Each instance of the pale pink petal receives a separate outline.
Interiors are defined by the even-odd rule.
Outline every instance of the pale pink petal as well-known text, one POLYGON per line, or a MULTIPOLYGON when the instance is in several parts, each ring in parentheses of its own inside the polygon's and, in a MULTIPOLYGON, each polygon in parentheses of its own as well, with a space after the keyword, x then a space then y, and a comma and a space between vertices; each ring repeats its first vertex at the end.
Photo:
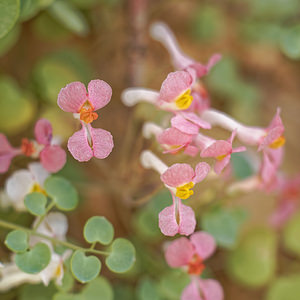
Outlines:
POLYGON ((92 128, 90 125, 90 129, 93 143, 93 153, 96 158, 103 159, 107 157, 111 152, 114 146, 113 139, 111 133, 103 129, 97 128, 92 128))
POLYGON ((50 145, 52 138, 52 126, 50 122, 46 119, 41 119, 37 121, 37 122, 34 129, 36 141, 40 144, 45 145, 50 145))
POLYGON ((200 293, 197 281, 195 280, 193 280, 190 284, 186 286, 181 295, 181 300, 205 300, 207 299, 203 299, 200 295, 200 293))
POLYGON ((211 125, 207 122, 201 119, 199 116, 192 112, 182 112, 181 115, 186 119, 197 125, 198 125, 199 128, 207 129, 211 129, 211 125))
POLYGON ((276 173, 277 169, 275 165, 272 162, 269 157, 266 153, 264 153, 260 172, 261 178, 263 182, 263 183, 267 184, 271 182, 276 177, 276 173))
POLYGON ((225 156, 222 160, 218 160, 215 162, 214 169, 215 173, 219 175, 223 170, 229 163, 231 158, 231 155, 229 155, 225 156))
POLYGON ((241 147, 234 148, 232 149, 232 153, 234 153, 243 152, 247 150, 248 149, 244 146, 239 146, 241 147))
POLYGON ((200 155, 202 157, 215 157, 215 158, 219 156, 226 155, 230 154, 232 151, 232 146, 229 142, 222 140, 218 140, 208 147, 203 150, 200 155))
POLYGON ((65 86, 67 87, 62 88, 58 96, 58 106, 63 110, 67 112, 78 113, 82 105, 88 100, 87 95, 86 89, 83 83, 79 82, 73 82, 67 85, 65 86))
POLYGON ((12 147, 4 134, 0 133, 0 173, 5 173, 9 168, 11 161, 13 158, 14 157, 20 153, 20 150, 12 147))
POLYGON ((172 127, 177 129, 180 130, 180 131, 190 135, 196 135, 199 131, 199 126, 187 120, 182 116, 180 115, 176 115, 171 119, 171 123, 172 127))
POLYGON ((177 234, 178 233, 178 229, 179 227, 176 221, 175 210, 175 206, 174 204, 172 205, 167 207, 162 210, 159 214, 159 227, 162 233, 167 236, 173 236, 177 234))
POLYGON ((192 87, 191 86, 193 82, 193 80, 191 76, 188 72, 184 71, 178 71, 170 73, 169 74, 162 84, 160 91, 160 95, 159 96, 160 100, 167 101, 165 102, 170 102, 174 100, 188 89, 192 87))
POLYGON ((197 73, 197 77, 201 77, 207 74, 214 65, 221 59, 221 55, 219 54, 214 54, 209 60, 207 64, 205 65, 204 65, 200 63, 195 63, 190 66, 195 69, 197 73))
POLYGON ((269 126, 268 129, 277 128, 275 127, 280 127, 284 130, 283 122, 282 121, 280 115, 281 109, 279 108, 278 107, 276 113, 269 126))
POLYGON ((91 80, 88 85, 88 94, 89 100, 93 106, 95 111, 103 107, 109 103, 112 95, 112 90, 109 84, 102 80, 96 79, 98 80, 91 80))
POLYGON ((84 162, 90 160, 93 156, 93 152, 88 142, 87 133, 84 127, 82 127, 82 129, 76 132, 70 137, 68 141, 68 145, 67 145, 70 152, 77 161, 84 162))
POLYGON ((193 169, 190 165, 182 163, 177 163, 168 168, 161 176, 161 180, 167 185, 173 187, 177 187, 183 185, 183 184, 191 182, 195 175, 195 173, 193 169))
POLYGON ((237 129, 234 129, 232 132, 232 133, 229 139, 228 140, 229 143, 232 144, 235 137, 237 133, 237 129))
POLYGON ((276 168, 278 168, 281 164, 283 159, 284 151, 284 147, 279 147, 281 148, 274 149, 268 148, 263 151, 270 157, 270 158, 276 168))
POLYGON ((205 162, 201 162, 197 164, 195 168, 195 177, 193 178, 193 182, 196 183, 201 182, 208 174, 210 170, 210 166, 205 162))
POLYGON ((197 147, 190 145, 186 146, 186 147, 184 151, 184 153, 190 156, 194 157, 199 153, 199 149, 197 147))
POLYGON ((184 145, 191 142, 192 140, 192 136, 184 133, 180 131, 175 128, 169 128, 165 130, 162 133, 157 136, 157 140, 160 144, 173 145, 184 145))
POLYGON ((45 148, 41 151, 40 156, 40 160, 43 167, 48 171, 52 173, 55 173, 62 169, 66 162, 66 153, 60 146, 56 145, 48 145, 50 146, 45 146, 45 148))
POLYGON ((267 133, 267 134, 260 144, 258 150, 259 151, 260 151, 267 147, 271 144, 277 139, 282 136, 282 135, 284 131, 285 130, 280 127, 276 127, 272 129, 267 133))
POLYGON ((187 265, 192 258, 195 252, 193 246, 187 237, 180 237, 169 244, 165 252, 165 257, 166 261, 170 267, 176 268, 181 267, 187 265))
POLYGON ((199 231, 191 235, 190 240, 193 245, 194 245, 196 253, 204 260, 211 256, 214 252, 216 249, 216 243, 213 237, 209 234, 205 232, 201 231, 199 231))
POLYGON ((200 92, 194 90, 195 86, 195 85, 194 83, 193 88, 191 95, 193 96, 193 101, 188 109, 188 111, 198 112, 200 115, 204 111, 210 108, 211 104, 210 105, 210 100, 208 96, 209 95, 201 95, 200 92))
POLYGON ((219 282, 213 279, 206 279, 204 280, 199 278, 198 280, 200 288, 205 300, 223 300, 224 298, 224 294, 223 289, 219 282))
POLYGON ((195 214, 192 208, 181 203, 181 201, 180 199, 178 204, 179 222, 179 226, 178 233, 183 235, 187 235, 187 236, 193 233, 195 229, 196 225, 196 221, 195 214))

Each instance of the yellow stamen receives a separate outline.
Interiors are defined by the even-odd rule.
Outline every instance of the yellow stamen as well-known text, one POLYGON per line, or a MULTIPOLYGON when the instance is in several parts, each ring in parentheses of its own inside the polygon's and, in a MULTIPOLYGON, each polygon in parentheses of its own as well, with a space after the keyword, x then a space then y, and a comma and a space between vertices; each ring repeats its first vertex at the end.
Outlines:
POLYGON ((224 155, 217 156, 216 159, 220 161, 224 159, 227 155, 228 154, 224 154, 224 155))
POLYGON ((94 108, 91 103, 87 100, 81 107, 79 111, 80 115, 80 120, 88 124, 91 123, 98 118, 98 115, 95 111, 94 113, 94 108))
POLYGON ((60 277, 62 273, 62 268, 60 264, 56 269, 54 275, 56 277, 60 277))
POLYGON ((175 101, 175 103, 178 108, 183 110, 189 108, 193 100, 193 96, 191 95, 191 91, 189 88, 188 90, 178 97, 175 101))
POLYGON ((37 192, 41 193, 45 195, 47 195, 46 191, 37 183, 34 183, 33 187, 31 188, 31 192, 37 192))
POLYGON ((285 138, 284 136, 280 136, 280 137, 273 141, 269 146, 270 148, 275 149, 282 147, 285 143, 285 138))
POLYGON ((190 182, 186 184, 181 186, 177 187, 176 192, 176 196, 181 199, 187 199, 192 195, 194 194, 193 190, 190 189, 193 188, 194 184, 193 182, 190 182))

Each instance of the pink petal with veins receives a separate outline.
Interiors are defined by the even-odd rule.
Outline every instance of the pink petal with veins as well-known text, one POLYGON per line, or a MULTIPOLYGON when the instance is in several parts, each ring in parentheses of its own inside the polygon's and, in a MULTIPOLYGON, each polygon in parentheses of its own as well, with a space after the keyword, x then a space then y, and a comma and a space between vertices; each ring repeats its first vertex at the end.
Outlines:
POLYGON ((52 138, 52 126, 50 122, 46 119, 39 119, 35 125, 34 131, 36 140, 39 144, 46 145, 50 145, 52 138))
POLYGON ((182 112, 181 115, 186 119, 195 124, 200 128, 207 129, 211 129, 211 125, 207 122, 201 119, 199 116, 192 112, 182 112))
POLYGON ((197 147, 190 145, 186 146, 186 147, 184 151, 184 154, 194 157, 199 153, 199 149, 197 147))
POLYGON ((171 242, 168 246, 165 252, 165 259, 169 266, 174 268, 181 267, 187 265, 192 258, 195 252, 192 244, 189 240, 189 239, 185 237, 181 237, 171 242))
POLYGON ((99 159, 103 159, 107 157, 111 152, 114 146, 113 139, 113 138, 110 132, 106 131, 107 130, 97 128, 95 129, 90 126, 91 130, 91 134, 93 143, 93 153, 95 157, 99 159))
POLYGON ((201 231, 199 231, 191 235, 190 240, 193 245, 195 248, 196 253, 204 260, 208 258, 215 252, 216 248, 216 243, 214 238, 209 234, 205 232, 201 231))
POLYGON ((5 173, 9 168, 11 161, 16 155, 20 154, 20 150, 13 147, 12 147, 4 134, 0 133, 0 173, 5 173))
POLYGON ((65 86, 67 87, 62 88, 58 96, 58 106, 63 110, 67 112, 78 113, 81 107, 88 99, 86 89, 84 84, 80 82, 76 81, 78 82, 73 82, 67 85, 65 86))
POLYGON ((178 233, 182 235, 186 235, 187 236, 193 233, 195 229, 196 225, 196 220, 194 212, 192 208, 188 206, 182 204, 180 198, 179 201, 178 207, 179 219, 179 224, 178 233))
POLYGON ((158 135, 157 140, 160 144, 173 145, 184 145, 191 142, 192 140, 192 136, 184 133, 174 128, 169 128, 165 130, 160 134, 158 135))
POLYGON ((232 150, 232 146, 229 142, 222 140, 220 140, 213 143, 213 144, 203 150, 200 155, 202 157, 215 157, 215 158, 219 156, 231 154, 232 150))
POLYGON ((176 221, 175 210, 175 206, 174 204, 172 205, 167 207, 162 210, 159 214, 159 227, 162 233, 167 236, 173 236, 177 234, 178 232, 178 225, 176 221))
POLYGON ((215 163, 214 168, 215 173, 219 175, 223 170, 229 163, 231 158, 231 155, 230 154, 226 156, 221 160, 217 160, 215 163))
POLYGON ((170 73, 169 73, 167 77, 162 84, 159 97, 161 101, 162 100, 168 102, 174 101, 174 100, 188 89, 191 88, 193 81, 192 77, 188 72, 184 71, 178 71, 170 73))
POLYGON ((62 169, 66 162, 66 153, 60 146, 56 145, 48 145, 41 151, 40 156, 40 160, 43 167, 48 171, 52 173, 55 173, 62 169))
POLYGON ((210 166, 205 162, 201 162, 197 164, 195 168, 195 175, 193 179, 193 182, 196 183, 201 182, 208 174, 210 170, 210 166))
POLYGON ((176 115, 171 119, 171 123, 172 127, 177 129, 180 130, 180 131, 190 135, 194 135, 198 134, 199 130, 199 126, 187 120, 182 116, 180 115, 176 115))
POLYGON ((183 184, 191 182, 195 175, 195 173, 193 169, 190 165, 182 163, 177 163, 168 168, 161 176, 161 180, 167 185, 173 187, 177 187, 183 185, 183 184))
POLYGON ((98 80, 91 80, 88 85, 88 97, 95 110, 97 110, 103 107, 109 103, 112 95, 112 90, 109 84, 102 80, 96 79, 98 80))

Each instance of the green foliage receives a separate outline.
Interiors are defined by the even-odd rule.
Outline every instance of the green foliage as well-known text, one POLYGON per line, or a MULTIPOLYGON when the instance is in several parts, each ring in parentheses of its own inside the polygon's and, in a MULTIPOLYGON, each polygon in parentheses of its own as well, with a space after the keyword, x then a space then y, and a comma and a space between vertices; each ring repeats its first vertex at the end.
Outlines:
POLYGON ((46 213, 46 209, 47 199, 45 195, 39 192, 34 192, 29 194, 28 193, 25 197, 24 202, 25 207, 27 208, 30 213, 36 216, 41 216, 45 214, 46 213))
POLYGON ((89 219, 86 223, 84 227, 84 237, 87 242, 91 243, 98 242, 104 245, 107 245, 111 243, 114 236, 114 229, 112 225, 105 217, 95 216, 89 219))
POLYGON ((31 274, 36 274, 40 272, 45 268, 46 268, 50 261, 51 257, 51 253, 49 248, 46 244, 42 243, 37 243, 33 248, 28 251, 18 254, 16 254, 15 258, 15 262, 16 264, 23 272, 31 274))
POLYGON ((91 256, 87 257, 85 256, 84 252, 80 251, 81 250, 76 250, 73 254, 71 260, 71 270, 75 278, 79 281, 83 283, 90 281, 97 277, 100 271, 101 267, 101 263, 99 259, 95 256, 91 256))
POLYGON ((61 285, 57 284, 56 285, 57 290, 64 293, 71 291, 74 285, 74 281, 75 281, 73 276, 69 269, 68 269, 64 271, 64 276, 61 285))
POLYGON ((252 168, 250 160, 245 153, 232 153, 231 158, 231 164, 233 169, 233 173, 236 178, 241 180, 251 176, 254 172, 253 168, 252 168))
POLYGON ((33 103, 19 88, 16 82, 11 78, 7 76, 2 76, 0 79, 0 88, 1 92, 0 103, 1 108, 0 113, 0 132, 6 132, 4 133, 14 134, 24 129, 29 123, 32 119, 34 115, 35 111, 35 107, 33 103))
POLYGON ((252 287, 260 287, 268 283, 272 279, 275 274, 276 264, 276 255, 277 241, 275 233, 268 229, 260 228, 262 229, 253 229, 245 235, 237 247, 237 248, 228 254, 228 271, 231 276, 242 284, 252 287))
POLYGON ((20 294, 18 300, 52 300, 53 295, 57 292, 56 291, 54 284, 50 282, 49 286, 45 286, 43 283, 34 285, 32 284, 28 285, 24 285, 20 290, 20 294))
POLYGON ((20 10, 20 1, 18 0, 0 0, 0 21, 1 19, 0 26, 0 38, 4 37, 12 28, 15 24, 19 16, 20 10))
POLYGON ((218 206, 209 210, 202 215, 201 222, 201 226, 203 230, 211 234, 215 239, 218 245, 225 248, 231 248, 236 245, 239 233, 239 230, 242 224, 245 220, 247 215, 245 210, 239 208, 231 209, 219 206, 218 206))
POLYGON ((285 248, 292 253, 297 254, 295 255, 300 256, 300 238, 299 240, 300 234, 300 214, 298 213, 292 217, 287 223, 284 228, 283 233, 283 243, 285 248))
POLYGON ((113 242, 111 246, 111 252, 105 261, 108 268, 112 271, 118 273, 122 273, 128 271, 133 265, 135 261, 135 249, 131 242, 125 239, 121 238, 116 238, 113 242))
POLYGON ((10 250, 18 253, 23 252, 27 250, 29 246, 28 243, 28 237, 27 233, 21 230, 16 230, 12 231, 7 235, 5 240, 5 244, 10 250))
POLYGON ((46 180, 44 184, 45 191, 46 191, 48 195, 52 198, 56 205, 60 210, 67 211, 74 210, 78 203, 78 194, 76 190, 71 183, 67 180, 61 177, 57 176, 51 176, 46 179, 46 180))
POLYGON ((297 300, 299 299, 300 291, 300 274, 292 274, 294 275, 290 275, 282 277, 277 278, 272 284, 269 289, 267 293, 266 300, 297 300))
POLYGON ((292 59, 300 59, 300 24, 298 24, 298 25, 290 27, 284 30, 281 36, 280 43, 280 45, 281 49, 286 56, 292 59))
POLYGON ((58 21, 67 28, 73 32, 81 36, 83 36, 87 34, 89 30, 89 27, 87 22, 84 16, 81 12, 81 11, 77 9, 69 2, 60 0, 56 0, 48 9, 49 13, 58 21))
POLYGON ((3 37, 0 40, 0 56, 4 55, 4 54, 12 48, 16 43, 19 37, 20 33, 20 26, 17 25, 3 37))
POLYGON ((137 288, 137 299, 140 300, 160 300, 160 299, 156 284, 152 279, 148 278, 143 278, 143 279, 139 281, 137 288))

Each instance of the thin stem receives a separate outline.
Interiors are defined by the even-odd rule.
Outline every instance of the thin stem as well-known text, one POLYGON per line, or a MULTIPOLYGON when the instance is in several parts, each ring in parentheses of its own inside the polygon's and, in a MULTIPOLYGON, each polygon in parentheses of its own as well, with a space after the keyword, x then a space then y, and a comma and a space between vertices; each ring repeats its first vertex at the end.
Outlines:
POLYGON ((37 229, 45 218, 48 212, 55 206, 55 203, 52 198, 51 201, 46 209, 45 214, 39 218, 38 222, 36 224, 33 229, 33 231, 36 231, 37 229))
POLYGON ((54 243, 60 244, 68 248, 75 250, 79 250, 85 252, 108 256, 111 252, 102 251, 91 248, 84 248, 65 241, 59 240, 40 233, 28 228, 12 223, 2 220, 0 220, 0 227, 2 227, 14 230, 20 230, 24 231, 30 235, 34 235, 50 241, 54 243))

